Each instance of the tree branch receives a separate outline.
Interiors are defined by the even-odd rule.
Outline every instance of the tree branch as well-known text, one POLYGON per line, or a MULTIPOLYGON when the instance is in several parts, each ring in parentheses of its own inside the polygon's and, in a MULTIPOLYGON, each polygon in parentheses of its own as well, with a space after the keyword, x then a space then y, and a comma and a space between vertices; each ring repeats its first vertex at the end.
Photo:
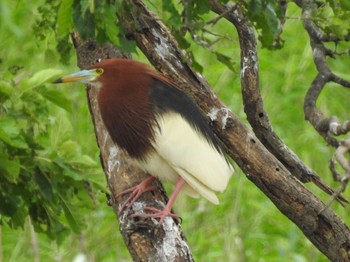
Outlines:
POLYGON ((153 65, 160 71, 172 79, 177 85, 191 95, 206 115, 211 116, 214 131, 226 146, 230 155, 253 183, 258 187, 271 199, 278 209, 296 224, 318 249, 333 261, 349 261, 350 241, 350 230, 334 212, 326 206, 300 182, 292 176, 290 172, 275 156, 270 153, 260 141, 217 97, 211 90, 208 84, 202 76, 194 72, 184 59, 184 53, 178 47, 170 32, 158 18, 152 13, 147 8, 140 0, 124 0, 122 10, 118 14, 119 20, 128 36, 135 40, 138 46, 145 54, 153 65))
POLYGON ((334 82, 344 87, 349 88, 350 86, 350 82, 334 74, 329 67, 326 58, 328 56, 334 57, 335 53, 325 47, 324 42, 329 42, 332 38, 334 42, 340 41, 338 39, 327 36, 323 34, 321 29, 317 26, 313 19, 312 14, 317 10, 317 4, 312 0, 306 0, 302 1, 295 1, 302 9, 302 16, 303 24, 310 38, 310 42, 313 54, 314 63, 318 72, 311 85, 306 95, 304 105, 305 118, 309 121, 328 144, 335 147, 339 147, 339 141, 334 136, 347 133, 350 131, 348 121, 342 124, 338 121, 337 125, 342 127, 340 133, 338 128, 334 130, 334 121, 335 117, 326 118, 321 111, 317 109, 316 104, 317 100, 323 89, 329 82, 334 82))
MULTIPOLYGON (((134 261, 193 261, 191 253, 186 241, 180 225, 170 217, 166 218, 160 226, 157 221, 152 219, 132 219, 128 217, 134 212, 140 212, 144 206, 153 206, 157 208, 163 208, 167 202, 167 198, 163 187, 158 180, 155 184, 159 190, 145 193, 135 202, 131 209, 127 209, 120 215, 119 210, 126 197, 119 199, 116 196, 124 190, 138 184, 149 176, 142 172, 134 163, 127 154, 118 148, 111 139, 102 121, 97 102, 97 89, 87 86, 87 94, 90 111, 94 125, 97 140, 100 150, 100 156, 103 169, 106 175, 108 187, 111 193, 110 200, 113 209, 119 220, 119 227, 127 247, 134 261)), ((85 68, 95 63, 99 59, 105 59, 114 57, 125 58, 130 58, 129 55, 121 53, 114 47, 110 44, 99 45, 92 41, 82 42, 77 34, 72 34, 73 42, 75 46, 78 58, 78 67, 85 68)))
MULTIPOLYGON (((263 102, 260 91, 257 48, 256 38, 254 29, 250 22, 243 14, 238 4, 233 12, 226 12, 232 10, 232 6, 221 4, 215 0, 211 0, 210 3, 212 10, 220 15, 224 14, 225 18, 233 24, 236 28, 239 36, 241 53, 241 82, 243 102, 247 118, 252 127, 255 134, 264 145, 291 173, 294 176, 304 183, 311 181, 325 192, 332 195, 335 191, 324 183, 318 175, 310 168, 303 163, 296 154, 289 149, 281 140, 273 130, 267 112, 265 111, 263 102)), ((347 202, 341 195, 337 199, 340 203, 347 202)))

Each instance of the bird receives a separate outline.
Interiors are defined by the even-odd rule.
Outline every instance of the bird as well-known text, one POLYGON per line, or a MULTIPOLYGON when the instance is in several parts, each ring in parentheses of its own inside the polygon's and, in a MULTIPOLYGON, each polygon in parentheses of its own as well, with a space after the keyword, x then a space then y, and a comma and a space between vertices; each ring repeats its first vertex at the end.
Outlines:
POLYGON ((127 59, 111 58, 99 62, 84 70, 58 78, 54 83, 82 82, 98 89, 98 104, 103 122, 112 140, 132 158, 142 170, 152 175, 139 184, 118 194, 118 196, 130 194, 120 209, 129 208, 145 192, 156 188, 150 184, 157 178, 168 181, 175 184, 175 188, 163 210, 145 206, 143 213, 135 214, 131 217, 146 217, 159 219, 160 224, 169 216, 178 219, 179 217, 171 211, 179 192, 182 191, 194 198, 201 196, 214 204, 220 204, 216 192, 224 192, 226 188, 234 170, 224 151, 222 144, 211 128, 205 116, 189 95, 180 89, 168 78, 146 64, 133 60, 127 59))

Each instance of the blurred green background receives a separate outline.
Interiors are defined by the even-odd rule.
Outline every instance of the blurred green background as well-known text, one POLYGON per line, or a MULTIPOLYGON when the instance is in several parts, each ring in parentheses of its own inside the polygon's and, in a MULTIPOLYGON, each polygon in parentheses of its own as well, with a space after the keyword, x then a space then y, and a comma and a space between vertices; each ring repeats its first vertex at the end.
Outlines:
MULTIPOLYGON (((84 86, 80 84, 60 86, 43 83, 61 74, 77 71, 75 53, 71 52, 66 63, 60 62, 60 57, 55 48, 55 34, 46 34, 40 39, 34 36, 32 27, 36 23, 38 15, 37 7, 43 4, 43 0, 25 1, 1 0, 0 5, 0 99, 1 103, 0 122, 3 128, 21 123, 21 131, 32 121, 39 124, 32 126, 33 137, 40 139, 38 154, 33 157, 49 170, 52 161, 58 166, 56 182, 63 185, 74 184, 79 193, 74 192, 62 214, 57 219, 62 227, 75 225, 75 230, 57 230, 50 236, 32 231, 38 226, 25 215, 23 226, 17 226, 1 215, 0 240, 0 253, 3 261, 55 261, 73 261, 84 254, 86 261, 131 261, 118 229, 118 223, 112 209, 106 205, 106 189, 104 175, 99 165, 99 154, 87 105, 84 86), (64 171, 64 181, 59 180, 60 170, 64 171), (59 165, 58 158, 68 165, 59 165), (84 186, 85 179, 91 183, 84 186), (46 131, 41 133, 41 127, 46 131)), ((298 228, 278 211, 268 198, 251 183, 241 171, 237 170, 226 192, 219 196, 221 203, 217 207, 202 199, 191 199, 183 194, 175 204, 175 210, 183 219, 182 226, 195 259, 201 261, 328 261, 306 238, 298 228)), ((259 48, 260 82, 265 105, 275 131, 290 148, 331 186, 337 187, 327 167, 334 150, 326 145, 303 117, 303 98, 315 74, 309 42, 300 20, 300 9, 290 5, 282 36, 285 41, 284 49, 273 51, 259 48)), ((228 23, 220 22, 216 26, 235 41, 219 42, 220 51, 233 59, 233 71, 216 61, 215 55, 196 45, 191 47, 197 62, 203 66, 203 73, 220 97, 242 120, 246 121, 241 98, 238 41, 234 30, 228 23)), ((339 116, 342 121, 349 117, 349 90, 329 84, 317 103, 325 114, 339 116)), ((330 62, 335 72, 343 76, 348 72, 349 64, 347 55, 330 62)), ((1 149, 0 174, 0 184, 8 180, 5 157, 11 149, 4 149, 4 143, 0 142, 1 149)), ((335 202, 331 207, 346 223, 350 223, 349 207, 342 208, 335 202)), ((32 151, 13 138, 8 144, 25 154, 32 151)), ((327 202, 329 197, 312 185, 306 186, 322 199, 327 202)), ((35 190, 29 191, 27 198, 36 198, 35 190)), ((13 168, 23 168, 20 157, 13 168)), ((139 51, 134 58, 145 61, 139 51)), ((169 193, 173 186, 165 185, 169 193)), ((348 190, 345 195, 349 200, 350 194, 348 190)), ((155 10, 161 7, 151 6, 155 10)))

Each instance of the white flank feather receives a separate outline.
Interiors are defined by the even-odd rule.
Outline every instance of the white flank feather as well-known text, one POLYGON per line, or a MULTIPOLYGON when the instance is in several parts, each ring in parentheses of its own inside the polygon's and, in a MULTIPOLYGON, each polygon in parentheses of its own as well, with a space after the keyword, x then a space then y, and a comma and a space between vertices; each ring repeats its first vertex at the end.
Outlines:
POLYGON ((174 113, 167 113, 158 119, 160 130, 156 132, 154 147, 156 151, 149 155, 146 160, 138 162, 144 170, 161 179, 165 179, 175 184, 178 180, 179 176, 183 177, 186 182, 184 187, 184 191, 191 196, 196 197, 200 194, 214 204, 218 204, 219 200, 215 194, 215 191, 223 192, 226 188, 229 180, 233 172, 232 166, 228 164, 224 156, 217 151, 214 147, 210 145, 203 135, 193 129, 188 122, 181 117, 181 115, 174 113))

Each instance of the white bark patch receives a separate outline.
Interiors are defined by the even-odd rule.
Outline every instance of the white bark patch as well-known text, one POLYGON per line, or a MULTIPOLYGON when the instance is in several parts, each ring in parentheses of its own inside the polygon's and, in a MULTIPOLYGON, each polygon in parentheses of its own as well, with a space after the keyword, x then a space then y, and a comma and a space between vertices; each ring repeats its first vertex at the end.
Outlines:
MULTIPOLYGON (((155 42, 155 49, 158 55, 165 61, 174 61, 177 63, 177 67, 180 68, 182 68, 183 67, 181 63, 178 60, 173 53, 169 52, 169 50, 172 50, 172 47, 168 45, 168 42, 164 40, 164 37, 159 32, 154 29, 151 29, 151 31, 155 38, 159 40, 155 42)), ((172 71, 177 72, 171 65, 169 62, 168 64, 172 69, 172 71)))
POLYGON ((248 64, 248 59, 247 57, 243 57, 243 60, 241 72, 241 78, 243 78, 245 74, 245 72, 248 67, 247 62, 248 64))
POLYGON ((332 121, 329 125, 329 129, 332 134, 338 135, 338 127, 341 126, 340 124, 334 121, 332 121))
MULTIPOLYGON (((176 258, 179 254, 181 257, 181 252, 180 255, 177 249, 176 246, 181 246, 186 247, 185 249, 189 250, 189 248, 186 242, 182 240, 178 229, 178 226, 174 224, 173 220, 169 217, 166 217, 163 222, 162 224, 165 235, 162 242, 157 249, 157 254, 160 262, 161 261, 166 261, 170 262, 175 261, 176 258)), ((184 249, 183 254, 186 254, 186 251, 184 249)))
POLYGON ((118 172, 119 164, 119 160, 117 160, 117 155, 119 150, 117 146, 114 145, 109 148, 109 154, 107 162, 107 169, 109 174, 115 170, 116 167, 118 172))
POLYGON ((230 110, 226 108, 222 108, 222 110, 224 113, 224 114, 221 120, 222 127, 223 131, 226 127, 228 118, 229 118, 229 114, 230 110))
POLYGON ((220 121, 222 126, 222 130, 224 130, 225 129, 229 118, 229 114, 230 110, 227 108, 224 107, 220 108, 212 108, 208 114, 207 112, 207 115, 210 119, 212 121, 216 121, 218 117, 221 117, 221 121, 220 121), (218 114, 221 113, 220 115, 218 114))
POLYGON ((143 209, 145 205, 143 201, 135 201, 132 206, 132 210, 133 209, 135 213, 144 213, 143 210, 143 209))
POLYGON ((107 147, 106 146, 109 136, 108 132, 105 130, 104 129, 103 133, 102 137, 103 135, 103 142, 102 145, 103 143, 103 147, 107 147))
POLYGON ((247 57, 243 57, 242 67, 241 72, 241 78, 244 78, 245 74, 247 69, 251 68, 254 72, 254 74, 257 74, 258 70, 258 61, 256 52, 252 51, 249 51, 247 57))

